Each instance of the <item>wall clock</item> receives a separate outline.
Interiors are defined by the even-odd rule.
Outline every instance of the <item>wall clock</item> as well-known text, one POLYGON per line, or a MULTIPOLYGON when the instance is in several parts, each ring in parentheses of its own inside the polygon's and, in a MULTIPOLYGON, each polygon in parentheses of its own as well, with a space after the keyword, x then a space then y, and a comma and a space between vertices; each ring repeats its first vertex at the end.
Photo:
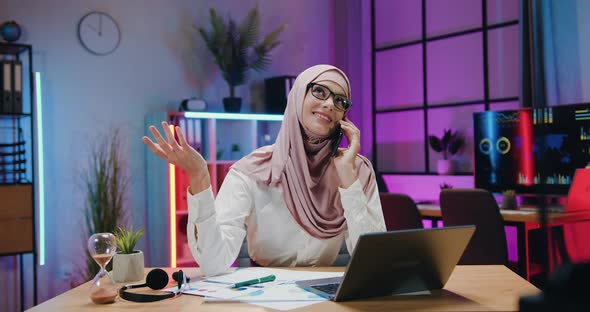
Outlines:
POLYGON ((121 36, 120 28, 114 19, 108 14, 103 12, 93 11, 82 17, 78 25, 78 36, 81 43, 84 48, 91 53, 97 55, 106 55, 115 51, 120 44, 121 36))

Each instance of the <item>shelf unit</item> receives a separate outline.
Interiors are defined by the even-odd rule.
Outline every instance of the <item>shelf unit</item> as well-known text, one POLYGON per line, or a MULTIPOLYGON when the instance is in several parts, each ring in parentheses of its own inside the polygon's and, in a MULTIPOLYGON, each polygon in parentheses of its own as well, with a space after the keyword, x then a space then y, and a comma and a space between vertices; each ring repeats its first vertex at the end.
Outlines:
MULTIPOLYGON (((160 123, 165 120, 171 125, 180 126, 187 141, 193 148, 201 153, 207 162, 211 179, 212 191, 216 194, 231 166, 237 160, 259 147, 274 143, 281 126, 283 115, 201 112, 161 112, 150 114, 146 118, 146 130, 149 125, 155 125, 161 129, 160 123)), ((188 214, 186 192, 189 185, 188 176, 180 169, 166 163, 146 147, 147 182, 148 234, 160 239, 149 239, 149 266, 197 266, 188 248, 186 229, 188 214)))
POLYGON ((0 208, 0 237, 0 257, 11 256, 18 258, 19 278, 19 290, 21 311, 25 309, 24 254, 32 254, 33 296, 33 304, 37 305, 37 272, 38 256, 36 235, 35 194, 35 161, 36 157, 35 132, 35 115, 33 90, 34 86, 34 78, 32 66, 32 45, 22 44, 0 43, 0 89, 0 197, 2 201, 0 208), (8 78, 11 82, 6 84, 8 78))

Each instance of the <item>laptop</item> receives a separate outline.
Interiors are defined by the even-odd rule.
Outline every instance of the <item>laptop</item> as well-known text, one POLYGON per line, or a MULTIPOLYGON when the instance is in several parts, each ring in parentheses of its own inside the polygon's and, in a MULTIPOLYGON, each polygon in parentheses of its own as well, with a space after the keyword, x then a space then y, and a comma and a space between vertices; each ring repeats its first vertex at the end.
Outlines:
POLYGON ((344 275, 340 277, 297 281, 296 285, 306 290, 334 301, 343 301, 437 289, 443 288, 464 251, 475 230, 475 225, 395 231, 364 234, 360 236, 344 275))
POLYGON ((577 169, 574 175, 572 183, 568 194, 566 206, 566 212, 575 211, 586 210, 590 209, 590 169, 577 169))

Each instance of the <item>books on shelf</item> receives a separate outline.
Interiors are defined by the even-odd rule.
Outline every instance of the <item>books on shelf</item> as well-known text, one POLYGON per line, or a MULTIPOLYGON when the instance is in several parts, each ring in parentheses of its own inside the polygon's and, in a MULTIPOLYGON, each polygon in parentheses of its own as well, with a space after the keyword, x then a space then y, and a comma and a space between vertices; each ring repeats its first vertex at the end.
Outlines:
POLYGON ((197 119, 191 119, 179 118, 178 121, 179 126, 183 129, 184 133, 183 133, 189 145, 194 148, 197 152, 202 153, 202 124, 201 120, 197 119))
POLYGON ((20 61, 12 60, 0 60, 0 114, 19 114, 23 112, 22 93, 22 64, 20 61))

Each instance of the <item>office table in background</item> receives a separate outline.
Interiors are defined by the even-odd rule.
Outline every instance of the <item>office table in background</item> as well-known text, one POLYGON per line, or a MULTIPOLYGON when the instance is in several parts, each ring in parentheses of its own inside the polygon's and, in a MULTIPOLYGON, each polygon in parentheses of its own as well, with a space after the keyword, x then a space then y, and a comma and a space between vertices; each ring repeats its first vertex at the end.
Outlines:
MULTIPOLYGON (((529 231, 541 228, 538 211, 534 210, 509 210, 501 209, 500 212, 506 226, 516 226, 518 256, 517 267, 518 273, 524 278, 530 281, 531 276, 533 272, 531 268, 529 248, 529 231)), ((590 210, 575 212, 549 212, 547 217, 548 227, 562 226, 565 224, 571 224, 590 220, 590 210)), ((435 227, 437 221, 442 220, 442 213, 439 205, 431 204, 419 204, 418 207, 422 218, 433 221, 433 227, 435 227)))
MULTIPOLYGON (((518 301, 521 296, 539 293, 538 289, 504 266, 492 265, 483 266, 457 266, 444 289, 432 295, 403 295, 337 303, 329 301, 290 311, 315 311, 319 312, 342 311, 406 311, 410 310, 431 311, 518 311, 518 301)), ((27 311, 58 311, 63 312, 86 311, 228 311, 273 311, 262 307, 243 303, 203 303, 203 297, 187 295, 182 295, 176 298, 152 303, 140 303, 128 302, 118 298, 115 303, 108 305, 97 305, 92 303, 88 296, 90 281, 32 308, 27 311)), ((315 268, 301 267, 292 269, 296 270, 335 271, 343 271, 345 267, 321 267, 315 268)), ((199 274, 199 268, 182 268, 190 276, 195 276, 199 274)), ((165 268, 169 275, 179 269, 165 268)), ((142 292, 149 292, 149 287, 137 289, 142 292)))

